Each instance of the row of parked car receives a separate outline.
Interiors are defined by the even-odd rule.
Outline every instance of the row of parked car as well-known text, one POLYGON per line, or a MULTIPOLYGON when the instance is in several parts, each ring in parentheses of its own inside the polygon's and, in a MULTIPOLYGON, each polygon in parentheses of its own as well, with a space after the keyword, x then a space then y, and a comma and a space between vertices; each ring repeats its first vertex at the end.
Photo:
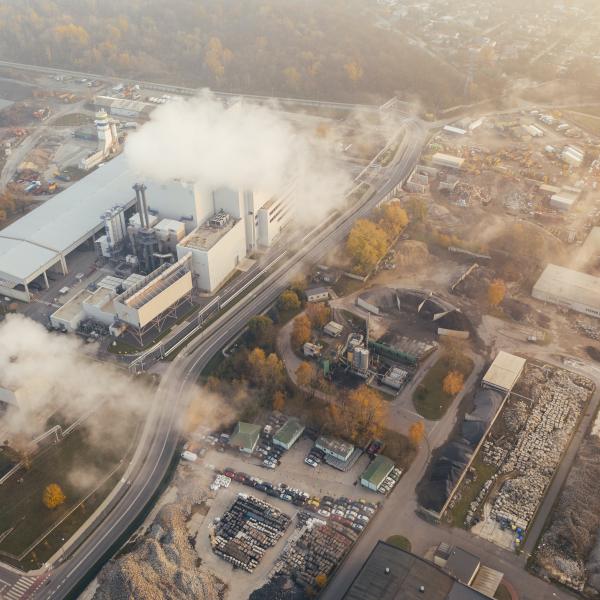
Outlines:
POLYGON ((378 488, 378 492, 387 495, 394 487, 398 482, 402 474, 401 470, 397 468, 394 468, 378 488))
POLYGON ((269 496, 278 498, 303 508, 305 511, 315 513, 324 518, 336 521, 359 532, 363 530, 376 512, 379 506, 363 499, 357 500, 352 500, 346 497, 334 498, 330 496, 316 497, 296 488, 290 487, 284 483, 274 484, 235 470, 231 468, 225 468, 222 474, 231 479, 265 493, 269 496))
POLYGON ((315 468, 323 461, 325 457, 325 453, 321 450, 313 446, 304 460, 305 464, 309 465, 310 467, 315 468))

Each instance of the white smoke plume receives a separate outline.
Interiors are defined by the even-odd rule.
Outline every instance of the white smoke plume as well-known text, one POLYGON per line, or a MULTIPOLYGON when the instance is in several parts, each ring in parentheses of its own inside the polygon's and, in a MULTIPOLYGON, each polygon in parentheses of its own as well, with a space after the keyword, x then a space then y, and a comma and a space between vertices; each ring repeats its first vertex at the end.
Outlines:
POLYGON ((154 109, 149 121, 129 137, 124 151, 132 167, 143 176, 162 181, 177 179, 198 184, 204 189, 231 188, 257 191, 269 195, 278 195, 285 191, 293 179, 296 183, 297 201, 302 210, 296 211, 299 219, 314 222, 323 217, 330 208, 340 204, 351 183, 350 177, 334 158, 334 148, 331 142, 296 127, 278 110, 240 101, 228 107, 207 92, 193 99, 173 101, 154 109))
POLYGON ((0 385, 14 392, 19 406, 10 406, 0 420, 2 440, 16 436, 23 442, 46 430, 46 420, 58 410, 69 424, 105 402, 113 402, 118 406, 130 408, 132 412, 141 411, 147 402, 147 394, 153 392, 144 385, 133 380, 124 372, 86 357, 81 344, 76 337, 51 334, 41 325, 21 315, 8 315, 0 327, 0 385))

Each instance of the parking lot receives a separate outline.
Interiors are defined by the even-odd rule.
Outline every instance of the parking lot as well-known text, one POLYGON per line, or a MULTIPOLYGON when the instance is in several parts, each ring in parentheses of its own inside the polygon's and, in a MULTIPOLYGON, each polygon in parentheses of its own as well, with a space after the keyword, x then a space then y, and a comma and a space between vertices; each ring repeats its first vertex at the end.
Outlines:
MULTIPOLYGON (((355 519, 357 523, 366 526, 367 522, 352 515, 352 502, 361 500, 372 506, 369 512, 363 511, 368 520, 375 514, 378 505, 385 497, 361 486, 359 482, 360 475, 369 464, 368 456, 363 454, 349 472, 339 471, 323 463, 313 468, 303 461, 313 445, 313 440, 303 437, 281 457, 281 465, 274 469, 264 467, 260 458, 233 451, 220 452, 212 447, 207 450, 201 461, 189 466, 191 476, 206 481, 208 475, 214 480, 218 472, 233 471, 275 486, 294 488, 303 492, 307 496, 324 500, 329 506, 322 505, 328 512, 318 514, 319 507, 299 506, 275 496, 274 492, 267 494, 262 487, 255 489, 233 479, 228 487, 222 487, 211 494, 214 498, 207 503, 206 510, 195 513, 189 523, 190 535, 196 539, 195 547, 204 564, 229 583, 231 597, 245 597, 249 590, 257 588, 266 582, 276 564, 281 567, 282 562, 278 561, 291 538, 298 533, 298 512, 303 521, 311 517, 326 521, 329 517, 322 514, 336 515, 330 523, 345 529, 340 520, 345 519, 337 513, 347 513, 355 519), (229 510, 237 499, 239 493, 247 494, 264 501, 291 518, 292 522, 273 547, 266 548, 262 557, 251 573, 235 568, 212 551, 209 528, 229 510), (348 499, 348 506, 339 511, 338 498, 348 499)), ((359 535, 360 526, 351 530, 351 522, 344 521, 351 535, 359 535)))

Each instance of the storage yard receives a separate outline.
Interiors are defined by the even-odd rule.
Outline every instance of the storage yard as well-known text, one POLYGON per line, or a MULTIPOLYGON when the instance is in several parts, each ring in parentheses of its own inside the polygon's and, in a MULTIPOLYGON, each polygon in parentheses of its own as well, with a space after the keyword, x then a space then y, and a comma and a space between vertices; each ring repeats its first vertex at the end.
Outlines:
MULTIPOLYGON (((481 456, 483 463, 494 467, 493 475, 486 481, 478 480, 479 493, 471 503, 464 522, 474 533, 508 548, 515 548, 522 544, 531 526, 539 506, 576 428, 579 419, 591 396, 593 385, 589 379, 572 372, 546 365, 528 362, 524 373, 510 395, 482 447, 481 456)), ((460 501, 460 488, 453 501, 460 501)), ((467 478, 463 485, 469 485, 471 478, 467 478)))

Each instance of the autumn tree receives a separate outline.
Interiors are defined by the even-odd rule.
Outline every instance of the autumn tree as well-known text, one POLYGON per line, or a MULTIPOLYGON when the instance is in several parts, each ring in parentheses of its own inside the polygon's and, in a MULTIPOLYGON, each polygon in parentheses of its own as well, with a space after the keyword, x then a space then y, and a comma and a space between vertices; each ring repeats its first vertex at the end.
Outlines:
POLYGON ((49 509, 54 509, 61 505, 66 501, 66 497, 63 492, 60 486, 56 483, 52 483, 47 486, 44 490, 42 500, 45 506, 49 509))
POLYGON ((306 308, 306 313, 311 323, 314 328, 318 328, 322 327, 329 322, 331 314, 331 310, 326 304, 322 303, 309 303, 306 308))
POLYGON ((450 371, 445 377, 442 384, 443 391, 450 396, 454 396, 462 390, 464 383, 464 377, 462 373, 458 371, 450 371))
POLYGON ((377 391, 363 385, 330 405, 329 412, 331 427, 335 434, 361 445, 367 443, 370 439, 379 437, 384 429, 388 413, 387 406, 377 391))
POLYGON ((345 64, 344 68, 349 79, 353 82, 358 82, 363 76, 364 72, 362 66, 355 60, 345 64))
POLYGON ((488 301, 490 305, 495 307, 499 305, 505 297, 506 291, 506 287, 504 282, 500 279, 494 279, 490 284, 488 290, 488 301))
POLYGON ((379 227, 387 233, 390 238, 395 238, 405 229, 409 221, 407 213, 402 207, 400 201, 394 200, 381 205, 383 206, 377 211, 377 214, 379 227))
POLYGON ((327 585, 328 578, 327 578, 326 574, 322 573, 319 573, 315 578, 315 582, 318 587, 322 589, 323 588, 327 585))
POLYGON ((301 303, 300 299, 298 295, 294 290, 289 289, 282 292, 278 300, 278 306, 281 310, 288 311, 292 311, 297 310, 301 307, 301 303))
POLYGON ((426 201, 422 198, 417 197, 413 197, 410 201, 410 210, 413 221, 423 223, 427 220, 428 208, 426 201))
POLYGON ((411 424, 409 428, 408 436, 411 443, 413 447, 417 448, 419 446, 425 435, 425 426, 423 421, 418 421, 411 424))
POLYGON ((266 354, 262 348, 256 347, 248 354, 247 362, 249 369, 249 381, 255 385, 261 385, 264 381, 266 377, 266 354))
POLYGON ((285 406, 286 397, 284 392, 278 389, 273 395, 273 400, 272 404, 273 406, 273 410, 277 411, 282 412, 285 406))
POLYGON ((366 219, 359 219, 353 227, 348 237, 346 248, 351 258, 356 269, 360 272, 366 274, 381 260, 387 251, 388 245, 388 239, 386 233, 377 225, 371 221, 366 219))
POLYGON ((316 378, 316 370, 313 364, 306 361, 302 361, 296 370, 295 375, 296 373, 297 382, 300 387, 310 387, 314 382, 316 378))
POLYGON ((309 318, 305 314, 301 314, 294 320, 291 338, 291 342, 294 347, 299 348, 305 343, 309 341, 311 337, 311 324, 309 318))
POLYGON ((263 349, 256 347, 248 355, 247 361, 248 367, 248 380, 255 386, 267 391, 272 391, 283 387, 285 380, 285 368, 283 363, 275 353, 266 354, 263 349))

